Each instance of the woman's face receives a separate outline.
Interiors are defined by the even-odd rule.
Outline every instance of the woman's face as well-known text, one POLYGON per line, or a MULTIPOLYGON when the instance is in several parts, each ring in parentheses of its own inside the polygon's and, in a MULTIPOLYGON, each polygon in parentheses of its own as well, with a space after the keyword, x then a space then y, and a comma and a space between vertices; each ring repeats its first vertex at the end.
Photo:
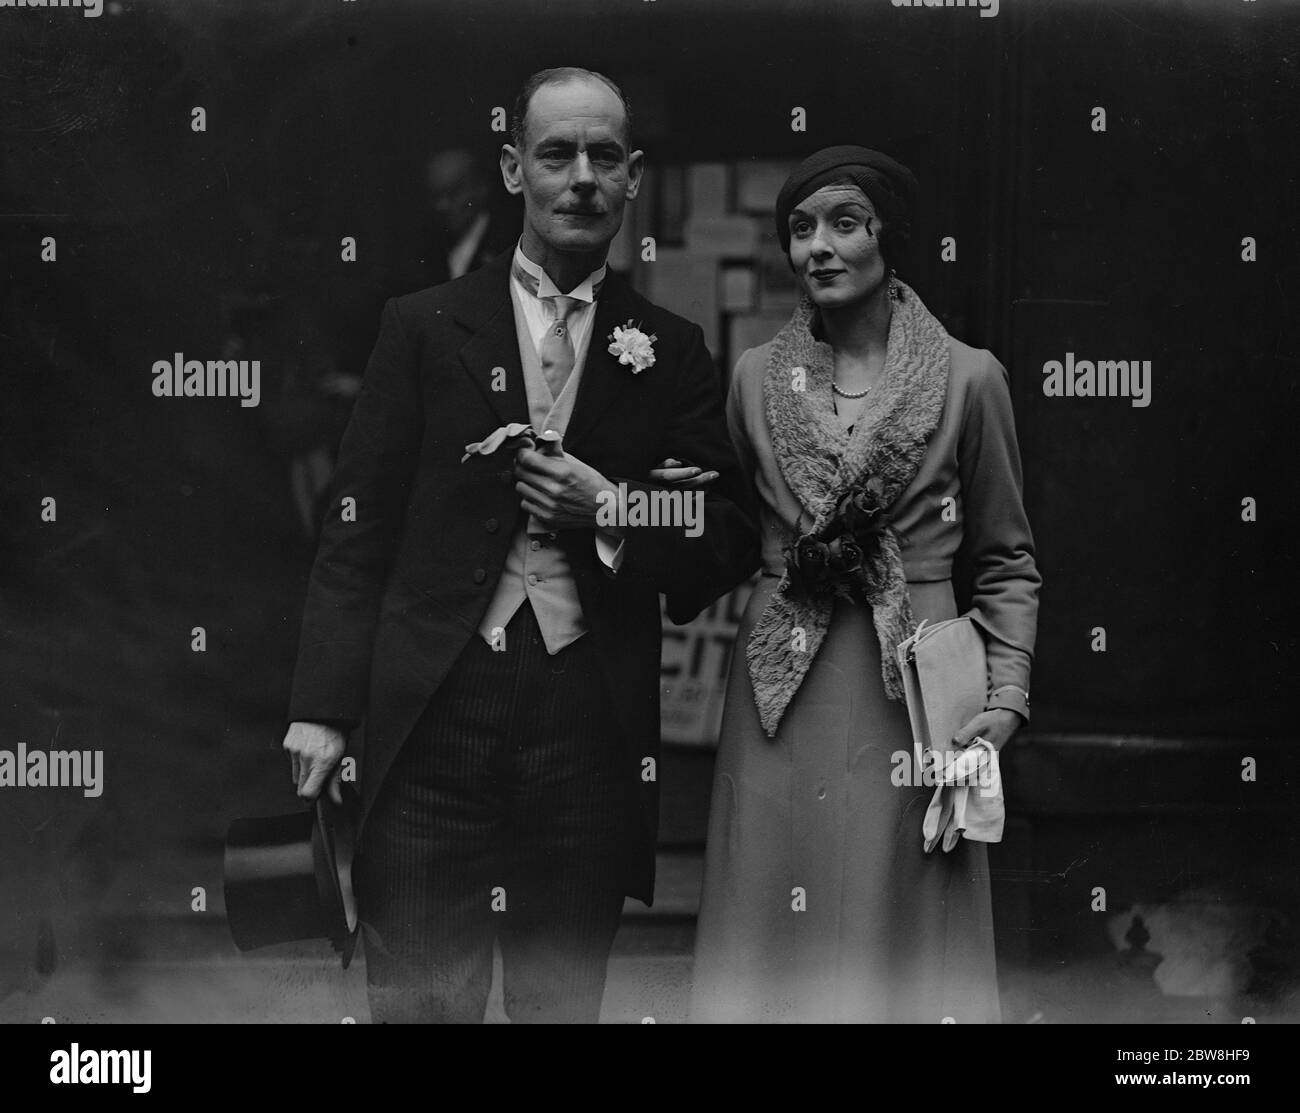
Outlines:
POLYGON ((888 270, 881 252, 879 238, 881 225, 872 202, 858 187, 851 185, 827 185, 803 200, 790 214, 790 261, 799 283, 819 309, 835 309, 866 300, 879 291, 887 280, 888 270))

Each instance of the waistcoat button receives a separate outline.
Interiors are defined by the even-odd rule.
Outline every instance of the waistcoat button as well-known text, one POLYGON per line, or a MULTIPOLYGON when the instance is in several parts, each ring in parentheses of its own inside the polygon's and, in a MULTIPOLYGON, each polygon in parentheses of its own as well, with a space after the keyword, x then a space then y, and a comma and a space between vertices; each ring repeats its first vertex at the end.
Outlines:
POLYGON ((498 531, 499 523, 496 518, 489 518, 484 522, 485 529, 490 533, 494 533, 498 531))
POLYGON ((475 583, 480 584, 484 582, 486 578, 486 570, 482 568, 476 568, 473 573, 473 579, 475 583))

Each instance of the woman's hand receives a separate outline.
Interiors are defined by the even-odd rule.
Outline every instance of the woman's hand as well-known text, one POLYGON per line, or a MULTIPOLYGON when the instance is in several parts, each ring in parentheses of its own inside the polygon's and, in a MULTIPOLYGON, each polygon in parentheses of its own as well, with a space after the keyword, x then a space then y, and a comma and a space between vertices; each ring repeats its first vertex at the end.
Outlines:
POLYGON ((998 752, 1020 727, 1022 721, 1021 716, 1014 711, 1003 708, 984 711, 974 717, 954 735, 953 742, 959 748, 967 748, 977 736, 987 740, 998 752))
POLYGON ((650 479, 657 483, 676 486, 685 489, 697 489, 707 487, 719 477, 719 473, 715 471, 707 471, 676 459, 670 458, 661 462, 658 467, 650 471, 650 479))

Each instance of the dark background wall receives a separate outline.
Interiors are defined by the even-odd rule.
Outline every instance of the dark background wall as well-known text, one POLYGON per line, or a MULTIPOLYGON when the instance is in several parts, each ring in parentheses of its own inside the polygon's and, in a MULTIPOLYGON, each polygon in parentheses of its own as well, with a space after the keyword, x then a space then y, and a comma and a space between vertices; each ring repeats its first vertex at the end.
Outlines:
POLYGON ((1045 581, 1034 692, 1036 730, 1280 740, 1293 735, 1296 372, 1297 11, 1284 3, 1002 0, 1001 11, 895 9, 885 0, 343 3, 126 3, 92 21, 71 10, 0 12, 0 445, 4 743, 105 745, 111 784, 134 786, 45 827, 39 817, 9 819, 37 878, 56 860, 82 894, 149 911, 182 899, 230 814, 291 806, 277 747, 310 548, 297 525, 284 472, 298 433, 287 366, 361 368, 385 297, 413 287, 411 231, 423 217, 422 161, 439 147, 498 148, 490 117, 533 69, 567 62, 609 71, 630 94, 650 169, 703 160, 796 159, 828 143, 863 142, 908 161, 923 185, 907 278, 964 341, 991 348, 1010 369, 1031 515, 1045 581), (174 352, 215 359, 251 312, 263 323, 263 406, 152 398, 150 365, 174 352), (1066 355, 1152 361, 1153 403, 1043 397, 1041 366, 1066 355), (356 236, 358 262, 339 262, 338 240, 356 236), (58 263, 40 262, 40 239, 57 237, 58 263), (957 262, 940 262, 940 237, 957 238, 957 262), (1241 261, 1241 237, 1257 237, 1258 263, 1241 261), (44 496, 58 499, 58 523, 39 521, 44 496), (208 629, 208 652, 189 651, 194 625, 208 629), (192 106, 207 109, 207 133, 190 130, 192 106), (790 131, 793 106, 807 109, 807 133, 790 131), (1259 521, 1241 521, 1243 497, 1257 499, 1259 521), (1093 106, 1107 109, 1106 133, 1090 129, 1093 106), (1107 653, 1089 648, 1095 626, 1107 629, 1107 653))

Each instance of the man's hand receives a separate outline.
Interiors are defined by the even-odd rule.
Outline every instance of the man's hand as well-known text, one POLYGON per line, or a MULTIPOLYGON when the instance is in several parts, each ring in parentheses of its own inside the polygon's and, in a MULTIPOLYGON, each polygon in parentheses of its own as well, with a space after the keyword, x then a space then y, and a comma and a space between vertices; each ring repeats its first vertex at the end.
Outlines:
POLYGON ((526 446, 518 450, 515 457, 516 490, 520 496, 522 508, 548 530, 597 528, 598 495, 605 491, 616 497, 617 491, 613 484, 595 469, 565 451, 551 456, 526 446))
POLYGON ((708 487, 719 478, 720 472, 708 471, 673 458, 667 458, 650 471, 650 479, 656 483, 675 486, 682 489, 698 489, 708 487))
POLYGON ((340 779, 337 770, 346 746, 346 733, 336 728, 320 723, 299 721, 291 724, 284 739, 283 748, 290 754, 293 778, 300 799, 307 802, 316 800, 328 778, 330 798, 337 804, 342 805, 340 779))
POLYGON ((1019 728, 1022 720, 1020 715, 1010 709, 998 708, 984 711, 974 717, 954 735, 953 744, 959 748, 966 748, 977 736, 986 739, 998 752, 1019 728))

